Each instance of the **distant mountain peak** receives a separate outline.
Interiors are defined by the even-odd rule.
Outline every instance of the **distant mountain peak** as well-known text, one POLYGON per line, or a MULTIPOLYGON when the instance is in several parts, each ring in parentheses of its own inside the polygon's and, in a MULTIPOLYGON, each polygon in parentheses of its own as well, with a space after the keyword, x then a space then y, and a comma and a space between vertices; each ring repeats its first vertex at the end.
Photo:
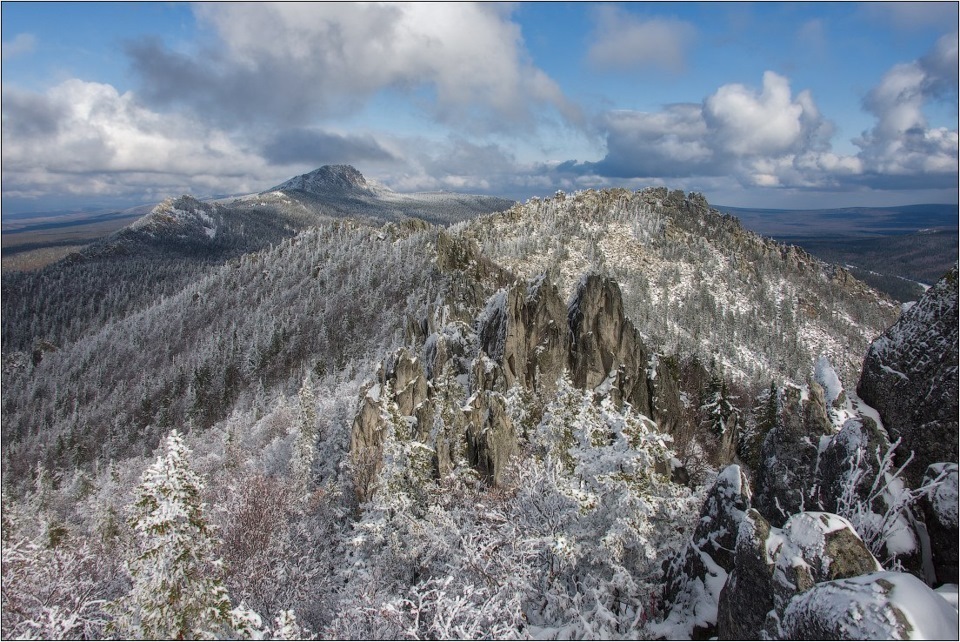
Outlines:
POLYGON ((361 192, 367 194, 372 194, 378 190, 379 186, 367 180, 357 169, 350 165, 340 164, 342 165, 325 165, 308 173, 292 178, 266 191, 270 192, 286 190, 300 190, 306 192, 318 194, 333 192, 361 192))

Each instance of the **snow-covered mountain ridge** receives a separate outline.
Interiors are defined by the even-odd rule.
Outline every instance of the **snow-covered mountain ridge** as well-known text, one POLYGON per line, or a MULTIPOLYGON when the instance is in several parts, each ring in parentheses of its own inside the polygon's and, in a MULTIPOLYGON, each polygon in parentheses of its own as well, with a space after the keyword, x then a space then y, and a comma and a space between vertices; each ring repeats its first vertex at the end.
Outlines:
POLYGON ((307 173, 294 177, 276 186, 264 191, 263 193, 292 190, 298 190, 318 194, 324 194, 335 191, 356 192, 371 195, 388 190, 384 187, 369 181, 351 165, 326 165, 307 173))
POLYGON ((526 279, 546 271, 567 297, 582 274, 591 269, 614 276, 622 287, 629 317, 660 351, 699 356, 704 363, 716 356, 733 377, 749 380, 787 379, 802 383, 818 355, 827 355, 841 372, 852 379, 858 371, 867 345, 896 319, 898 309, 893 302, 852 277, 846 270, 821 262, 797 247, 781 245, 743 229, 735 219, 712 210, 702 196, 656 188, 633 192, 625 190, 589 191, 531 200, 504 213, 479 218, 456 226, 453 231, 475 241, 492 260, 526 279))
MULTIPOLYGON (((956 575, 956 463, 937 460, 921 487, 898 475, 885 415, 842 387, 858 378, 854 340, 868 344, 900 310, 843 271, 744 231, 734 219, 713 212, 702 196, 658 189, 590 191, 551 197, 446 227, 371 201, 346 169, 333 169, 347 183, 320 193, 284 188, 231 203, 205 204, 184 196, 164 203, 122 236, 128 254, 83 257, 4 297, 4 323, 22 320, 26 347, 3 352, 3 637, 325 637, 343 639, 758 637, 901 637, 950 631, 956 611, 930 587, 956 575), (65 329, 53 342, 46 327, 65 329)), ((915 338, 957 349, 942 320, 956 278, 904 313, 904 329, 875 344, 906 355, 915 338)))

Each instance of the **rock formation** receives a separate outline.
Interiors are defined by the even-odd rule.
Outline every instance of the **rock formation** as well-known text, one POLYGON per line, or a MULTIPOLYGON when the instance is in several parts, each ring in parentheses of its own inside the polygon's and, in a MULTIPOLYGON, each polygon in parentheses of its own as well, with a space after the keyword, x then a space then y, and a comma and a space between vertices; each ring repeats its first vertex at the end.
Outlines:
POLYGON ((737 538, 734 568, 720 595, 718 610, 718 634, 721 639, 760 639, 765 636, 777 638, 779 624, 788 605, 795 595, 810 590, 819 583, 883 570, 848 521, 831 513, 807 512, 792 516, 781 529, 773 527, 755 510, 750 509, 742 520, 737 538))
POLYGON ((741 523, 750 507, 750 489, 744 474, 738 465, 730 465, 721 472, 707 494, 693 535, 683 550, 668 561, 665 567, 663 606, 668 612, 664 622, 654 625, 654 631, 670 639, 682 633, 703 640, 716 634, 717 608, 720 593, 730 573, 734 568, 734 552, 741 523), (692 629, 679 631, 675 628, 682 622, 692 622, 692 629))
POLYGON ((897 452, 897 464, 901 465, 914 453, 904 475, 911 486, 917 487, 929 465, 941 461, 957 462, 958 418, 958 273, 956 265, 914 305, 904 312, 901 317, 886 333, 871 344, 865 359, 857 393, 866 403, 877 409, 891 440, 901 439, 897 452))

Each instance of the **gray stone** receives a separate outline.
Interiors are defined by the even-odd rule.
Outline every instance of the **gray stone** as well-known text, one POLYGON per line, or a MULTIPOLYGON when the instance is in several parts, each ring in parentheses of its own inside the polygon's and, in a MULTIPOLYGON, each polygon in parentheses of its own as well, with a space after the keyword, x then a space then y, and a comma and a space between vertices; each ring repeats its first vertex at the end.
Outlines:
POLYGON ((953 463, 936 463, 929 467, 924 477, 924 484, 936 479, 941 479, 941 483, 921 497, 920 504, 924 517, 930 545, 933 568, 937 584, 958 584, 958 543, 960 536, 958 528, 958 465, 953 463))
POLYGON ((676 360, 662 357, 647 348, 636 329, 625 315, 621 291, 615 280, 595 275, 588 275, 581 282, 569 306, 567 315, 570 333, 569 369, 574 386, 591 391, 609 383, 609 392, 616 404, 630 403, 634 410, 654 420, 664 432, 672 434, 684 415, 680 401, 679 366, 676 360))
POLYGON ((694 532, 685 547, 665 564, 663 603, 667 621, 675 611, 678 620, 695 622, 691 634, 697 638, 707 638, 716 634, 716 616, 719 594, 730 572, 734 567, 734 552, 740 525, 750 504, 750 489, 745 476, 738 465, 730 465, 722 471, 707 494, 694 532))
POLYGON ((781 411, 776 425, 765 437, 761 450, 761 465, 757 473, 754 506, 772 525, 781 526, 792 515, 800 512, 813 503, 810 494, 815 482, 819 448, 821 438, 833 435, 833 429, 826 413, 826 407, 821 386, 814 382, 808 382, 808 393, 804 400, 801 389, 791 386, 785 386, 782 396, 781 411))
POLYGON ((779 624, 785 610, 795 595, 808 591, 821 582, 856 576, 882 570, 879 564, 846 520, 830 513, 806 512, 795 515, 780 530, 770 526, 757 511, 750 509, 741 522, 737 540, 734 568, 721 594, 718 609, 718 634, 721 639, 759 639, 764 636, 776 637, 779 624))
POLYGON ((518 382, 529 390, 540 391, 541 385, 552 388, 566 365, 569 338, 566 325, 565 307, 556 288, 545 275, 527 285, 516 285, 505 293, 498 294, 490 303, 477 330, 482 350, 502 367, 507 389, 518 382))
POLYGON ((913 457, 903 474, 909 485, 917 488, 929 464, 944 461, 957 463, 958 421, 958 310, 957 302, 958 274, 956 265, 920 298, 918 302, 902 314, 899 320, 871 345, 864 361, 863 370, 857 391, 860 398, 878 411, 891 440, 901 439, 896 460, 898 466, 906 462, 912 451, 913 457))
POLYGON ((510 459, 517 449, 517 434, 509 415, 504 397, 497 392, 481 391, 472 396, 464 410, 467 421, 467 451, 470 464, 486 479, 495 485, 501 483, 510 459))

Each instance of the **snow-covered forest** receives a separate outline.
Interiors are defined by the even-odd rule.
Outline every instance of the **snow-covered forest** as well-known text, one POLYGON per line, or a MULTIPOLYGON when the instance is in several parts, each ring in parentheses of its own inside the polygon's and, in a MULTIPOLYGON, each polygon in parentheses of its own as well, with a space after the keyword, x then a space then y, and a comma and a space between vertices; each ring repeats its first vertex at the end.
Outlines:
MULTIPOLYGON (((753 234, 711 208, 702 195, 655 189, 560 193, 495 213, 433 221, 372 211, 365 219, 310 209, 320 199, 291 188, 262 198, 286 201, 284 207, 172 200, 103 247, 33 273, 3 274, 3 392, 2 631, 3 638, 663 639, 952 637, 957 631, 957 457, 933 443, 957 439, 957 269, 904 311, 841 269, 753 234), (255 219, 265 241, 244 241, 255 219)), ((450 199, 420 197, 436 208, 450 199)))

